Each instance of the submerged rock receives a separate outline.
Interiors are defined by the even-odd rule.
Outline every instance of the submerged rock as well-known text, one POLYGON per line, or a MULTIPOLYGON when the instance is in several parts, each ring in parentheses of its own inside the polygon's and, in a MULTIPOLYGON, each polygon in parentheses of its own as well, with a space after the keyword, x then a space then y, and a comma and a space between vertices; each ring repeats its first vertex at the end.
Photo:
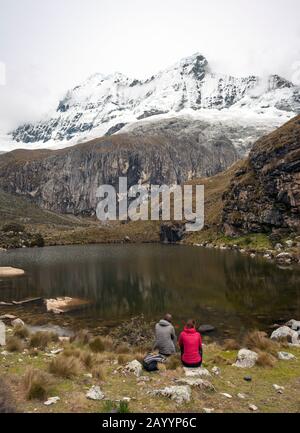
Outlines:
POLYGON ((52 312, 55 314, 61 314, 67 312, 74 311, 79 309, 90 304, 90 301, 77 298, 65 297, 60 297, 52 299, 47 299, 45 300, 46 306, 48 312, 52 312))
POLYGON ((174 401, 178 404, 183 404, 181 403, 189 402, 191 397, 191 390, 190 386, 186 385, 181 385, 177 386, 171 386, 156 390, 150 391, 149 392, 150 395, 155 396, 160 396, 169 398, 174 401))
POLYGON ((237 361, 232 365, 241 368, 252 368, 255 364, 258 358, 258 354, 256 352, 246 349, 242 349, 238 351, 237 361))
POLYGON ((211 332, 215 330, 215 327, 209 324, 204 324, 199 326, 198 331, 201 333, 207 333, 211 332))
POLYGON ((0 267, 0 277, 11 277, 20 276, 25 274, 25 271, 21 269, 10 267, 0 267))

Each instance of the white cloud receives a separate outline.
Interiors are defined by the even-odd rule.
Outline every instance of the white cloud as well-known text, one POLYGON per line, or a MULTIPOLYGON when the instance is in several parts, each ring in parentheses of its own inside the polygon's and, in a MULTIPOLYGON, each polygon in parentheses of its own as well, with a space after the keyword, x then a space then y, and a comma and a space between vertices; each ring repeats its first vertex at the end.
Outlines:
POLYGON ((49 2, 37 0, 0 0, 0 61, 6 64, 6 86, 0 86, 0 124, 4 127, 12 127, 21 122, 39 118, 50 110, 55 108, 59 98, 68 89, 95 72, 109 73, 117 70, 137 78, 148 76, 186 56, 198 51, 205 55, 214 69, 236 75, 279 73, 291 79, 297 72, 292 68, 300 59, 300 5, 298 0, 212 0, 208 2, 203 0, 154 0, 150 2, 145 0, 53 0, 49 2))

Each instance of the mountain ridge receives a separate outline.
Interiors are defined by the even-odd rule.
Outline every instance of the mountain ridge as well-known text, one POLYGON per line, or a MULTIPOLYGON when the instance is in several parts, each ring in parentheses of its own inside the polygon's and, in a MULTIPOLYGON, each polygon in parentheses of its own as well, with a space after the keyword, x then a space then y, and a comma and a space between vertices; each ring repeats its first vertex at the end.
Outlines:
POLYGON ((153 117, 177 115, 186 111, 197 114, 212 110, 220 111, 247 112, 260 116, 265 114, 278 120, 282 116, 282 123, 294 114, 300 112, 300 88, 289 81, 277 75, 271 75, 265 80, 253 75, 245 77, 234 77, 230 75, 220 74, 211 70, 207 60, 203 55, 197 53, 192 56, 183 59, 171 66, 144 80, 129 78, 120 73, 106 75, 102 74, 93 74, 85 81, 66 93, 65 97, 59 102, 55 114, 49 119, 32 124, 28 123, 21 126, 11 132, 11 136, 16 143, 57 145, 66 146, 107 134, 116 133, 126 125, 153 117))

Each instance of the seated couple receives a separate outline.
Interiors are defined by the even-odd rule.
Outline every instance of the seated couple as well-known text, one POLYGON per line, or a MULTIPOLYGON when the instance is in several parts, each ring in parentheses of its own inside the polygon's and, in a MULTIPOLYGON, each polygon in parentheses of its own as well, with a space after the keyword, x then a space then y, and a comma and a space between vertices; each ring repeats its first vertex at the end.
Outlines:
MULTIPOLYGON (((195 320, 189 319, 186 323, 184 330, 179 334, 178 344, 181 351, 181 360, 184 367, 195 368, 200 367, 202 363, 202 339, 200 333, 195 328, 195 320)), ((158 322, 155 327, 155 340, 154 349, 158 350, 160 355, 169 356, 176 353, 176 343, 177 339, 174 327, 172 324, 172 317, 170 314, 166 314, 165 318, 158 322)))

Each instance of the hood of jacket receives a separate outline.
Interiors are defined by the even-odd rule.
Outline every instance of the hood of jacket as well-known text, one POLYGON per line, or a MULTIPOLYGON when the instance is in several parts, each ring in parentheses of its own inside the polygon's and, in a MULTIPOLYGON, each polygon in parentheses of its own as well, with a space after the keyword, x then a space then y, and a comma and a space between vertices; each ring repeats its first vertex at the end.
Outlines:
POLYGON ((185 325, 184 329, 184 333, 185 332, 189 334, 193 334, 197 332, 198 331, 194 328, 187 328, 185 325))
POLYGON ((162 319, 157 323, 161 326, 170 326, 171 324, 171 323, 164 319, 162 319))

